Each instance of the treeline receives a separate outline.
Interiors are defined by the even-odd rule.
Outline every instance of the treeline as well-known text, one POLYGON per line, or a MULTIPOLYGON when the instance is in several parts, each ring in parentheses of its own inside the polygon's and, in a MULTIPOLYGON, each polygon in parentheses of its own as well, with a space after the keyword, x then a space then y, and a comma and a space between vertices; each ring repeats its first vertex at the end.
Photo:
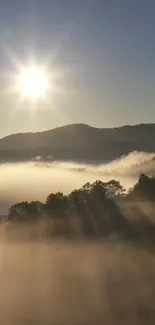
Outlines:
POLYGON ((118 235, 124 238, 132 238, 140 234, 145 234, 153 237, 155 233, 154 232, 155 208, 154 210, 155 194, 155 178, 142 174, 134 187, 127 192, 120 183, 119 181, 113 180, 107 182, 97 181, 93 183, 87 183, 79 189, 72 191, 68 196, 60 192, 49 194, 45 203, 38 201, 27 202, 27 201, 17 203, 11 206, 8 213, 8 218, 9 224, 34 224, 46 221, 46 235, 53 236, 79 236, 102 237, 113 235, 118 235), (153 209, 151 214, 145 212, 141 207, 146 201, 153 209))

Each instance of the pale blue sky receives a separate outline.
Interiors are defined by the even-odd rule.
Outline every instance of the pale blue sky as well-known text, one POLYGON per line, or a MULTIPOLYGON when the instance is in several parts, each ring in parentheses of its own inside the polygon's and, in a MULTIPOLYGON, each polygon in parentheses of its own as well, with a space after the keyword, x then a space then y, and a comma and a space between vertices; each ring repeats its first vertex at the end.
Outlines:
POLYGON ((80 122, 102 127, 109 127, 127 124, 136 124, 145 122, 155 122, 155 28, 155 2, 150 0, 44 0, 0 0, 0 83, 1 87, 0 98, 0 137, 12 133, 24 131, 37 131, 53 128, 65 124, 80 122), (13 55, 26 65, 32 56, 38 65, 50 58, 50 70, 58 69, 63 73, 58 82, 63 91, 58 93, 51 92, 48 103, 38 103, 36 109, 26 101, 19 103, 18 98, 6 92, 11 82, 6 77, 7 73, 16 73, 15 67, 11 59, 13 55), (10 54, 5 50, 9 48, 10 54))

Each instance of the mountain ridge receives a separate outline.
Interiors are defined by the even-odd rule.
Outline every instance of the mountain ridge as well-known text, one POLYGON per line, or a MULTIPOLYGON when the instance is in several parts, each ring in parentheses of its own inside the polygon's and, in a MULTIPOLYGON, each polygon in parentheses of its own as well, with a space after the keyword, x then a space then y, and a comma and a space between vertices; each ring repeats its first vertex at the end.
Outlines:
POLYGON ((74 123, 72 124, 68 124, 52 128, 52 129, 45 130, 33 132, 34 131, 28 132, 22 132, 12 133, 0 138, 0 142, 3 139, 7 138, 11 136, 17 135, 28 134, 37 134, 44 133, 56 130, 61 129, 72 126, 82 126, 91 128, 99 130, 114 130, 118 129, 131 128, 147 126, 155 127, 155 123, 147 123, 131 124, 127 124, 119 126, 111 127, 103 127, 105 128, 97 127, 88 124, 82 123, 74 123))
POLYGON ((12 134, 0 139, 0 160, 14 161, 27 160, 32 159, 36 156, 40 156, 46 161, 47 156, 51 156, 56 160, 68 160, 88 162, 94 161, 99 162, 107 161, 118 158, 121 156, 133 151, 138 151, 155 152, 155 146, 154 142, 155 134, 155 123, 132 125, 125 125, 120 127, 108 128, 98 128, 82 123, 75 124, 71 124, 40 132, 32 132, 12 134))

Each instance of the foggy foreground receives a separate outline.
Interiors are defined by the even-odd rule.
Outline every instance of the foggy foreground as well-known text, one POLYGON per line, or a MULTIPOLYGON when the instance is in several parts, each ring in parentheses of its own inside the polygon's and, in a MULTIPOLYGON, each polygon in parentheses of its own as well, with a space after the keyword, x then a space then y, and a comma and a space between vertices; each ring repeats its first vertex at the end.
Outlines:
POLYGON ((0 323, 4 325, 21 325, 72 324, 83 325, 90 324, 94 325, 101 324, 111 325, 116 324, 155 324, 155 312, 154 308, 155 298, 155 259, 153 255, 137 248, 121 246, 120 245, 114 246, 103 243, 67 242, 20 244, 22 243, 11 244, 7 243, 4 237, 0 247, 0 323))

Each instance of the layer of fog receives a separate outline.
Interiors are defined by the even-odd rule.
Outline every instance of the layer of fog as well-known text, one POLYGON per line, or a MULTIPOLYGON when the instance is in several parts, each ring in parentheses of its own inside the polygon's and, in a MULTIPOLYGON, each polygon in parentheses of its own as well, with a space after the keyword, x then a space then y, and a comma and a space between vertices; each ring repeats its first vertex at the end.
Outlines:
POLYGON ((154 303, 155 293, 155 282, 154 278, 155 266, 155 259, 151 254, 134 248, 121 247, 121 249, 108 245, 88 243, 87 245, 83 243, 69 245, 63 243, 47 245, 37 243, 33 245, 1 245, 0 257, 0 276, 1 280, 0 301, 0 316, 1 324, 6 325, 33 325, 37 324, 56 325, 73 325, 110 324, 114 325, 129 324, 148 324, 153 325, 155 322, 154 303))
POLYGON ((0 214, 4 214, 7 213, 8 207, 13 203, 25 200, 38 200, 45 201, 48 194, 52 192, 62 191, 67 194, 74 189, 79 188, 88 181, 92 182, 98 179, 105 181, 112 179, 119 180, 123 186, 127 189, 131 187, 137 180, 140 173, 154 174, 155 160, 154 161, 155 153, 133 152, 128 155, 109 163, 96 166, 94 165, 87 165, 77 164, 70 162, 52 162, 44 163, 37 157, 33 161, 25 163, 6 163, 0 165, 0 214))

